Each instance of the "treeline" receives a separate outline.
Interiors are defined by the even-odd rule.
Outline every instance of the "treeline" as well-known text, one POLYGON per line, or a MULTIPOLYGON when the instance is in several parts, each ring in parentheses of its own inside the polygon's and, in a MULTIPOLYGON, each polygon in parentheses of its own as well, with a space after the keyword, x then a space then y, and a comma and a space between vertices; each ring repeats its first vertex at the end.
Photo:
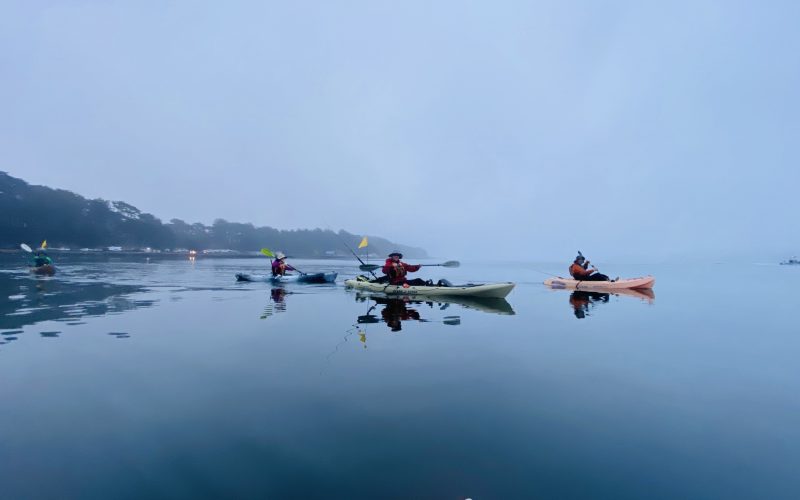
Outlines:
MULTIPOLYGON (((120 246, 124 248, 185 249, 228 249, 240 251, 253 251, 266 246, 299 257, 321 257, 333 252, 346 252, 341 239, 353 248, 359 243, 361 236, 341 231, 337 234, 329 230, 280 230, 269 227, 257 227, 248 223, 236 223, 218 219, 211 226, 174 219, 167 223, 124 202, 111 202, 100 199, 90 200, 69 191, 29 184, 0 171, 0 247, 13 248, 24 242, 34 245, 46 238, 50 247, 93 248, 120 246)), ((369 251, 381 254, 397 249, 413 257, 426 257, 426 252, 421 249, 393 243, 383 238, 370 236, 369 251)))

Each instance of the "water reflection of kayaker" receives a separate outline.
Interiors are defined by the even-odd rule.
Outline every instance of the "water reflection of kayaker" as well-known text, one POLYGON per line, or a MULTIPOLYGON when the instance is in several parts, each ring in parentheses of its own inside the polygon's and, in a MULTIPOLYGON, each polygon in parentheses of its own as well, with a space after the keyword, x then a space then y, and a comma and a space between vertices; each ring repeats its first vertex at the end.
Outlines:
POLYGON ((569 301, 574 310, 575 317, 579 319, 584 319, 592 306, 597 303, 608 303, 611 296, 607 293, 580 291, 573 291, 570 296, 569 301))
POLYGON ((270 290, 270 301, 265 307, 260 318, 265 319, 278 312, 286 312, 286 307, 285 296, 287 295, 287 291, 283 288, 279 287, 275 287, 270 290))
POLYGON ((285 276, 287 271, 295 271, 295 268, 285 262, 286 255, 281 252, 276 252, 275 259, 272 263, 272 276, 285 276))
POLYGON ((402 327, 402 321, 409 320, 421 320, 419 312, 415 309, 407 307, 406 301, 399 299, 388 299, 381 313, 382 318, 390 329, 394 332, 401 331, 402 327))
POLYGON ((606 275, 599 273, 596 268, 588 269, 590 261, 586 260, 580 251, 572 264, 570 265, 569 270, 570 275, 575 279, 581 281, 613 281, 606 275))
POLYGON ((398 252, 391 252, 385 262, 382 271, 388 278, 389 285, 402 285, 407 284, 411 286, 419 286, 432 285, 432 282, 419 279, 407 280, 406 277, 409 272, 417 272, 421 267, 421 265, 413 265, 402 262, 403 255, 398 252))
POLYGON ((284 299, 287 293, 284 288, 276 287, 277 288, 272 288, 270 292, 271 298, 275 303, 284 303, 284 299))

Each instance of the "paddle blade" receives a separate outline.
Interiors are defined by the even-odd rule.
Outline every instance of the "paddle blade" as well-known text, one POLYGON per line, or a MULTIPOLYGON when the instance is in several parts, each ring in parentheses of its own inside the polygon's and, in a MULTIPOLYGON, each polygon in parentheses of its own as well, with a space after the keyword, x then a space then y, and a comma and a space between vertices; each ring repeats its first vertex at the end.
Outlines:
POLYGON ((364 264, 359 266, 359 269, 362 271, 370 272, 378 269, 382 266, 376 265, 368 264, 364 264))
POLYGON ((41 244, 40 248, 45 249, 47 248, 47 240, 43 240, 41 244))
POLYGON ((271 250, 267 248, 263 248, 259 251, 264 255, 268 257, 273 258, 275 257, 275 256, 271 250))
POLYGON ((20 248, 26 252, 31 253, 32 253, 32 251, 31 247, 24 243, 22 243, 21 245, 20 243, 20 248))
POLYGON ((365 236, 359 244, 358 247, 360 249, 368 246, 368 240, 366 236, 365 236))
POLYGON ((458 261, 448 261, 442 264, 443 267, 456 268, 460 266, 460 262, 458 261))

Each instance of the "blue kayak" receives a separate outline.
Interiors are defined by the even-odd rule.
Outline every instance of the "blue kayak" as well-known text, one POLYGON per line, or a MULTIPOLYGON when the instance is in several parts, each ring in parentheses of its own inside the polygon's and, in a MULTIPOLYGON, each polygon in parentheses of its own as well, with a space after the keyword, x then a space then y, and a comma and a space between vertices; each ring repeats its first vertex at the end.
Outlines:
POLYGON ((339 273, 334 272, 322 272, 318 273, 302 273, 279 276, 274 276, 270 274, 252 274, 240 273, 236 274, 237 281, 244 282, 266 282, 278 284, 281 283, 304 283, 313 284, 334 283, 339 273))

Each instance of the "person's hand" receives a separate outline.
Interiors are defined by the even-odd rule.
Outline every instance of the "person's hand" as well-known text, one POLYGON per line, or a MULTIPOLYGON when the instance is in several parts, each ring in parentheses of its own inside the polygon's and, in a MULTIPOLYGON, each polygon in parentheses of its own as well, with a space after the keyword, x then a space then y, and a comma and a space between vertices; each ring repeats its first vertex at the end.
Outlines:
POLYGON ((591 264, 591 261, 587 260, 586 261, 585 263, 587 266, 591 264))

